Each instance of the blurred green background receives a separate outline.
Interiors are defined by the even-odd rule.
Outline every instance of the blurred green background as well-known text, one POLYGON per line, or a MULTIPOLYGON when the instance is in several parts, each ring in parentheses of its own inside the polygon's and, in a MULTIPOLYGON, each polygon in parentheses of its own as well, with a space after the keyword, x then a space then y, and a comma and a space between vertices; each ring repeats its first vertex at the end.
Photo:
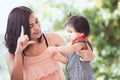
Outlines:
MULTIPOLYGON (((90 41, 94 49, 94 53, 96 57, 95 59, 91 64, 93 67, 95 75, 95 80, 120 80, 120 36, 120 0, 33 0, 35 1, 31 0, 30 1, 24 0, 22 4, 27 6, 33 9, 38 17, 41 23, 43 33, 44 32, 56 32, 59 34, 68 42, 65 31, 64 30, 64 24, 67 18, 67 15, 71 12, 72 12, 74 16, 76 14, 85 16, 89 21, 91 30, 91 32, 89 36, 90 41)), ((5 59, 5 54, 6 56, 7 51, 4 45, 4 33, 5 31, 1 32, 3 33, 0 33, 0 80, 9 80, 9 76, 7 67, 5 59)), ((5 24, 5 26, 1 26, 1 28, 5 28, 3 30, 5 30, 6 26, 5 24)), ((65 73, 65 64, 63 68, 63 69, 65 73)), ((15 4, 15 2, 14 1, 10 2, 15 4)), ((22 5, 20 4, 18 4, 14 6, 22 5)), ((18 3, 19 3, 19 0, 18 1, 18 3)))

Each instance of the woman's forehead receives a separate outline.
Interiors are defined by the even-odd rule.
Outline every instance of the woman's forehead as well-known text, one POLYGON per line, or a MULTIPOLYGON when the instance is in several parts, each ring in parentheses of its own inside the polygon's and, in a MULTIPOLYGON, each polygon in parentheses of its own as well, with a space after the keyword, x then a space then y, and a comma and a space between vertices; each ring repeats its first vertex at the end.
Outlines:
POLYGON ((29 18, 29 23, 33 23, 36 19, 36 17, 34 13, 32 13, 29 18))

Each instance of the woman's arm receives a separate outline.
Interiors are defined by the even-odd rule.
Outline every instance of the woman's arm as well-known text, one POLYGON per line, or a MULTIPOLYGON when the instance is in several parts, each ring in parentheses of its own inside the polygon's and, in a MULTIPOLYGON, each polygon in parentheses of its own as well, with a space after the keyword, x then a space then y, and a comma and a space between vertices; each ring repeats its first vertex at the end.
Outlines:
POLYGON ((8 53, 6 58, 7 60, 6 59, 8 67, 11 78, 11 80, 23 80, 23 72, 22 69, 23 71, 22 64, 22 56, 21 55, 17 55, 16 53, 15 57, 13 54, 8 53))
POLYGON ((7 62, 9 70, 11 76, 11 80, 23 80, 23 60, 22 55, 23 51, 28 45, 36 43, 33 41, 29 41, 29 39, 27 35, 24 35, 24 30, 22 26, 21 28, 21 34, 17 41, 17 45, 15 53, 15 55, 13 55, 9 53, 7 56, 7 62))

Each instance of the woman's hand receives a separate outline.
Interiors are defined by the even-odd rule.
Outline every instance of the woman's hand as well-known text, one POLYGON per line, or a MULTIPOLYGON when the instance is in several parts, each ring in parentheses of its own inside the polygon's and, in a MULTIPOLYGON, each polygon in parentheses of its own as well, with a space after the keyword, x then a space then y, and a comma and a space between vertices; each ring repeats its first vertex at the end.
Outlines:
POLYGON ((29 39, 27 35, 24 35, 24 29, 22 25, 21 27, 21 34, 19 38, 18 37, 16 52, 15 50, 15 54, 21 53, 22 55, 22 52, 28 45, 36 43, 33 41, 29 41, 29 39))
POLYGON ((81 43, 77 43, 73 44, 73 49, 75 52, 79 52, 81 50, 87 49, 87 44, 84 42, 79 42, 81 43))
POLYGON ((83 61, 93 61, 95 57, 95 55, 94 55, 92 50, 91 49, 87 43, 87 49, 81 50, 78 51, 77 54, 80 55, 80 60, 83 61))
POLYGON ((79 56, 80 54, 80 60, 83 61, 93 61, 95 57, 92 51, 90 50, 80 50, 78 53, 79 56))
POLYGON ((50 46, 52 47, 49 47, 49 51, 52 53, 52 56, 54 59, 63 63, 66 64, 66 57, 65 57, 58 51, 57 50, 58 47, 54 46, 50 46))

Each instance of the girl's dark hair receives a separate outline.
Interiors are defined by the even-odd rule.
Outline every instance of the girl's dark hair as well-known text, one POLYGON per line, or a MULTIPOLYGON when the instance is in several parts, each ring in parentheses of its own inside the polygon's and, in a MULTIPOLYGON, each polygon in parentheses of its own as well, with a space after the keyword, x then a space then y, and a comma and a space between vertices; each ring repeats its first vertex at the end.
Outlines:
POLYGON ((68 19, 65 24, 65 28, 66 26, 70 26, 74 28, 76 32, 84 33, 85 36, 88 36, 90 32, 89 22, 88 21, 85 17, 77 15, 72 16, 72 14, 68 19))
POLYGON ((28 36, 30 40, 30 34, 31 36, 30 31, 29 20, 29 16, 34 12, 29 8, 24 6, 19 6, 21 7, 17 7, 13 9, 10 13, 8 17, 7 26, 6 32, 4 37, 5 39, 5 44, 11 54, 15 54, 14 53, 16 49, 18 37, 20 36, 21 30, 21 26, 23 26, 25 34, 24 32, 24 34, 28 35, 28 36))

